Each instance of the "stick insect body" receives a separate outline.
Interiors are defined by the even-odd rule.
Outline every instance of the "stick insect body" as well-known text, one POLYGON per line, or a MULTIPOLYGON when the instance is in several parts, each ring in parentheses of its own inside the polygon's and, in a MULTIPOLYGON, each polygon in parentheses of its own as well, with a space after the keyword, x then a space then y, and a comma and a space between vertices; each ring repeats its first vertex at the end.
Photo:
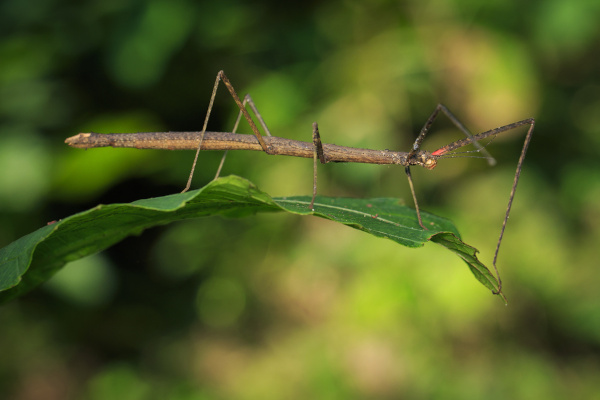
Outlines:
POLYGON ((126 134, 108 134, 82 133, 66 139, 66 143, 75 148, 112 147, 130 147, 144 149, 197 150, 184 192, 190 188, 200 150, 225 150, 215 178, 219 175, 228 150, 246 150, 263 151, 267 154, 314 158, 313 193, 310 207, 314 212, 314 205, 317 189, 317 163, 350 162, 376 164, 395 164, 404 166, 411 191, 419 224, 424 229, 428 229, 423 225, 410 170, 410 166, 420 166, 430 170, 436 167, 438 159, 451 156, 451 152, 466 145, 473 144, 478 152, 484 155, 490 165, 494 165, 495 161, 478 141, 525 125, 529 126, 517 167, 502 228, 493 259, 493 264, 498 281, 498 291, 493 294, 501 293, 502 283, 496 264, 499 250, 510 212, 525 155, 532 136, 535 121, 532 117, 474 135, 444 106, 439 103, 421 130, 409 152, 399 152, 387 150, 376 150, 355 148, 330 144, 322 144, 317 123, 313 124, 313 143, 276 137, 272 136, 257 108, 249 95, 241 100, 223 71, 218 71, 202 130, 198 132, 157 132, 126 134), (220 80, 224 83, 240 110, 232 132, 208 132, 206 129, 220 80), (421 145, 434 121, 441 112, 446 115, 455 126, 465 134, 465 138, 442 147, 433 152, 421 150, 421 145), (250 125, 254 135, 235 134, 242 115, 250 125), (267 136, 261 134, 245 106, 249 105, 267 136))

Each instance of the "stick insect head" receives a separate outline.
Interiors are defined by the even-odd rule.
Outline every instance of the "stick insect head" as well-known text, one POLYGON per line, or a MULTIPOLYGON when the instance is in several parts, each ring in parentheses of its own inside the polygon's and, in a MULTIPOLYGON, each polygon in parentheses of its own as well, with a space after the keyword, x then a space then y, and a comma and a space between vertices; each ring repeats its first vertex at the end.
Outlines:
POLYGON ((409 165, 417 165, 425 168, 431 170, 435 168, 437 164, 437 157, 433 155, 429 152, 424 150, 420 150, 413 155, 409 161, 409 165))

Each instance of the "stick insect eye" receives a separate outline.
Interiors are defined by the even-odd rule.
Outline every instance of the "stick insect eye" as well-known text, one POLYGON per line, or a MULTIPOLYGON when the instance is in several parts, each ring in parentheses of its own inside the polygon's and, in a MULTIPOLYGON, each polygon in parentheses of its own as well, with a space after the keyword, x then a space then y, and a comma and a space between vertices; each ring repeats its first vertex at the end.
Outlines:
POLYGON ((437 162, 435 159, 431 158, 430 158, 425 161, 424 166, 427 169, 431 170, 435 168, 437 164, 437 162))

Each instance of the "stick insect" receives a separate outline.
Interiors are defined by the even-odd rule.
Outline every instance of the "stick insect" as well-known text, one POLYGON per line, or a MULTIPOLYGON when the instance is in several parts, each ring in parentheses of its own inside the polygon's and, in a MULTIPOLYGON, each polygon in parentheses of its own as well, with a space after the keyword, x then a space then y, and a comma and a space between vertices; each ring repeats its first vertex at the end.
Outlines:
POLYGON ((363 149, 321 143, 317 122, 313 124, 312 143, 281 138, 272 136, 268 128, 251 97, 247 95, 241 101, 224 71, 219 71, 216 78, 201 132, 156 132, 125 134, 109 134, 81 133, 65 140, 72 147, 81 148, 104 147, 130 147, 142 149, 196 150, 195 156, 187 183, 182 193, 189 190, 199 155, 201 150, 225 150, 216 174, 215 179, 219 176, 228 150, 247 150, 262 151, 271 155, 284 155, 308 158, 313 158, 313 193, 310 207, 314 212, 314 205, 317 189, 317 162, 324 164, 331 162, 351 162, 375 164, 395 164, 404 166, 412 196, 419 225, 423 229, 427 229, 423 224, 410 170, 411 166, 418 166, 431 170, 435 168, 439 159, 449 157, 456 157, 451 152, 472 143, 476 148, 475 152, 482 153, 490 165, 495 165, 495 160, 478 141, 488 138, 495 138, 498 134, 523 126, 529 125, 517 167, 505 215, 493 259, 493 264, 498 283, 498 289, 494 294, 501 294, 502 283, 496 262, 515 194, 525 156, 534 130, 535 120, 530 118, 515 122, 474 135, 442 104, 438 104, 421 130, 409 152, 363 149), (222 81, 238 106, 239 112, 232 132, 210 132, 206 130, 219 84, 222 81), (421 146, 431 126, 441 112, 467 137, 442 147, 432 152, 421 150, 421 146), (253 135, 236 134, 242 115, 251 127, 253 135), (265 136, 261 135, 246 106, 250 108, 265 132, 265 136))

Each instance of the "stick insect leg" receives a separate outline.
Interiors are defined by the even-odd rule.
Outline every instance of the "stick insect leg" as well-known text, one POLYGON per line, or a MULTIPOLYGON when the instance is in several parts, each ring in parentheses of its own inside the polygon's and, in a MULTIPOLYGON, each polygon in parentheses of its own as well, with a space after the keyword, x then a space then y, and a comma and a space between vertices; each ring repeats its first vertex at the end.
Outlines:
POLYGON ((221 76, 221 72, 219 72, 216 77, 207 112, 201 133, 199 142, 197 150, 194 159, 189 177, 187 183, 181 194, 189 190, 198 158, 201 147, 209 118, 211 113, 218 86, 221 76))
MULTIPOLYGON (((479 143, 465 126, 442 104, 438 104, 424 125, 416 139, 407 158, 410 158, 416 154, 420 149, 422 143, 428 133, 431 126, 436 119, 440 112, 443 112, 454 125, 465 134, 472 144, 483 154, 484 154, 490 166, 495 165, 496 161, 483 146, 479 143)), ((423 225, 411 175, 409 166, 405 170, 408 179, 417 213, 419 224, 423 229, 427 229, 423 225)))
MULTIPOLYGON (((416 139, 409 153, 407 158, 409 159, 415 155, 420 149, 421 144, 425 138, 431 126, 435 120, 441 109, 440 105, 439 103, 427 120, 416 139)), ((417 215, 419 224, 423 229, 428 230, 423 224, 413 183, 412 178, 410 171, 410 167, 406 165, 405 170, 411 191, 415 208, 417 215)))
POLYGON ((529 118, 483 132, 476 135, 471 139, 470 138, 457 141, 432 152, 433 156, 442 156, 465 145, 469 144, 474 140, 481 140, 498 134, 507 131, 526 125, 530 126, 527 133, 517 167, 511 191, 505 216, 494 255, 493 264, 498 282, 498 290, 492 292, 495 294, 501 294, 502 282, 496 264, 497 259, 501 243, 505 230, 514 198, 517 186, 520 176, 523 162, 533 133, 535 122, 534 118, 529 118))
POLYGON ((248 122, 254 134, 264 150, 267 154, 271 154, 271 147, 266 144, 256 125, 250 116, 250 115, 239 98, 232 85, 222 69, 217 74, 207 112, 201 133, 199 143, 194 160, 188 181, 182 193, 186 192, 190 187, 196 165, 206 130, 207 125, 214 102, 219 82, 222 80, 243 115, 248 122))
MULTIPOLYGON (((512 187, 505 216, 499 237, 493 260, 493 267, 494 267, 498 282, 498 290, 492 292, 495 294, 500 294, 502 290, 502 283, 496 263, 501 243, 505 230, 514 198, 522 167, 525 157, 533 132, 535 123, 534 119, 520 121, 530 124, 524 143, 520 157, 518 162, 512 187)), ((513 129, 515 124, 511 124, 504 127, 498 128, 498 132, 501 132, 513 129)))
MULTIPOLYGON (((265 122, 254 103, 253 100, 249 94, 246 94, 242 102, 242 106, 244 107, 248 104, 261 125, 263 129, 267 136, 272 136, 265 122)), ((225 161, 228 151, 226 150, 223 155, 216 173, 214 179, 217 179, 219 176, 225 161)), ((242 115, 242 111, 240 110, 237 117, 233 128, 231 133, 236 133, 242 115)))
POLYGON ((438 104, 424 125, 414 143, 410 153, 411 156, 420 150, 421 145, 431 126, 441 110, 455 126, 470 139, 472 144, 476 147, 478 151, 482 153, 488 161, 488 165, 492 166, 496 164, 495 160, 483 146, 478 142, 467 128, 459 121, 457 117, 449 111, 447 107, 442 104, 438 104))
POLYGON ((323 164, 327 163, 324 153, 323 146, 321 141, 317 123, 315 121, 313 124, 313 142, 314 146, 313 167, 313 194, 312 199, 310 205, 310 209, 314 212, 314 202, 316 197, 317 189, 317 171, 318 159, 323 164))
POLYGON ((416 212, 417 214, 419 224, 424 230, 428 230, 423 224, 417 200, 415 191, 409 166, 405 166, 405 170, 413 198, 414 203, 416 212))
POLYGON ((477 151, 483 154, 487 160, 490 166, 494 166, 496 163, 496 161, 491 155, 478 141, 474 140, 474 137, 468 129, 460 122, 456 116, 447 109, 447 107, 442 104, 438 104, 437 107, 446 115, 449 120, 471 140, 473 145, 477 148, 477 151))

